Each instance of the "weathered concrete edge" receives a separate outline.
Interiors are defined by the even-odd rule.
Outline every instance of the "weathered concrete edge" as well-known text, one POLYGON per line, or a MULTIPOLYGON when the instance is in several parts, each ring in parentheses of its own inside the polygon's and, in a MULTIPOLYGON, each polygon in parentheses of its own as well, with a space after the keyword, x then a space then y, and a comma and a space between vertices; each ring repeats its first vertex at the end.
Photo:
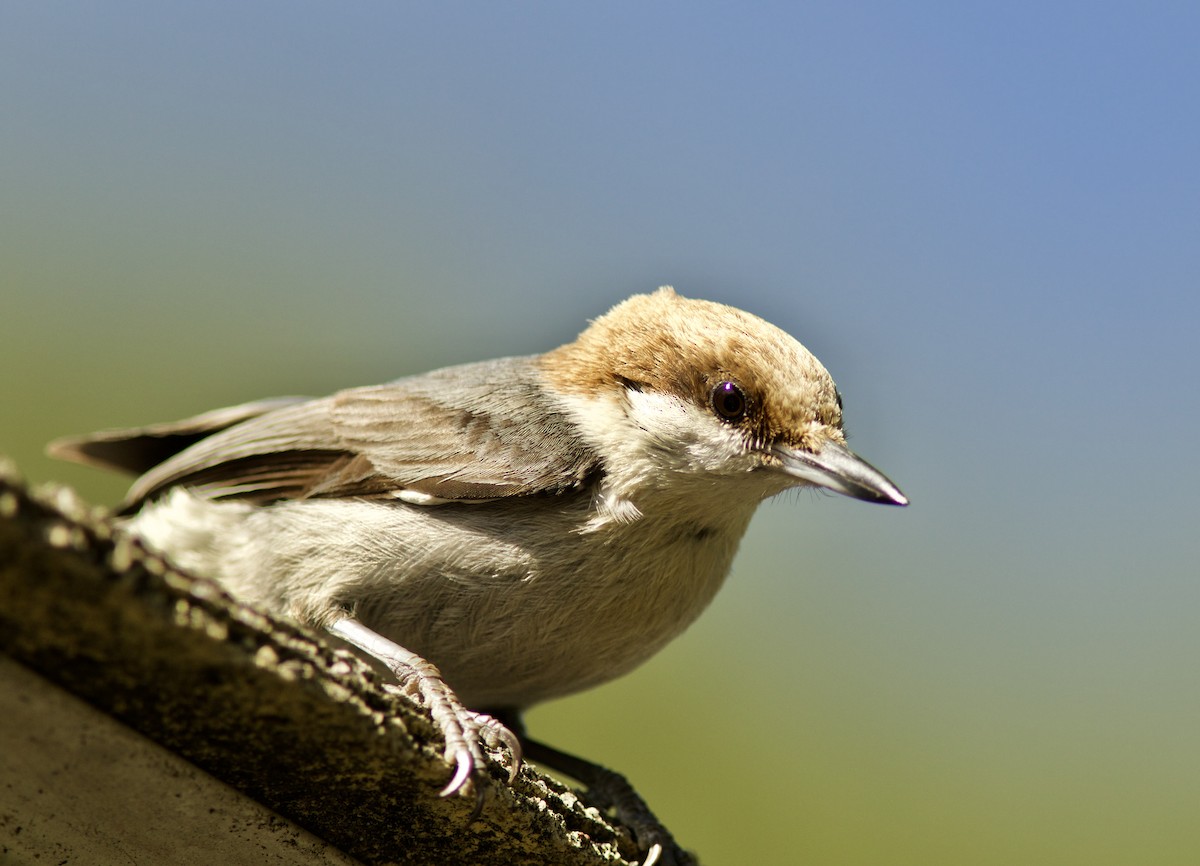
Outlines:
POLYGON ((488 768, 492 779, 482 814, 472 823, 473 797, 436 797, 449 772, 441 757, 442 741, 423 710, 382 690, 372 669, 348 652, 331 648, 319 636, 235 602, 212 582, 185 574, 114 529, 103 511, 90 507, 64 487, 30 492, 7 461, 0 463, 0 650, 364 863, 592 864, 629 862, 636 854, 627 836, 553 780, 525 767, 514 785, 506 785, 507 770, 497 762, 488 768))
POLYGON ((0 652, 0 830, 0 863, 150 863, 166 866, 219 863, 223 866, 362 866, 354 860, 295 824, 218 780, 0 652))

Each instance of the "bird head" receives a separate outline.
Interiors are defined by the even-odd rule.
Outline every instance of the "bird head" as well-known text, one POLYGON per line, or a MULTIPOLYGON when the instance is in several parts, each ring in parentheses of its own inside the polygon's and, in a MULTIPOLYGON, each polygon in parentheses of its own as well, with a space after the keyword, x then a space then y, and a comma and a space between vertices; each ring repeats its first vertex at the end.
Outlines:
POLYGON ((594 321, 575 341, 546 354, 541 362, 550 388, 567 402, 584 438, 602 455, 608 470, 641 485, 676 485, 681 477, 704 483, 731 479, 760 499, 795 486, 815 486, 866 501, 905 506, 907 499, 888 478, 846 447, 840 394, 827 370, 803 345, 779 328, 749 313, 718 303, 684 298, 666 286, 651 294, 631 297, 594 321))

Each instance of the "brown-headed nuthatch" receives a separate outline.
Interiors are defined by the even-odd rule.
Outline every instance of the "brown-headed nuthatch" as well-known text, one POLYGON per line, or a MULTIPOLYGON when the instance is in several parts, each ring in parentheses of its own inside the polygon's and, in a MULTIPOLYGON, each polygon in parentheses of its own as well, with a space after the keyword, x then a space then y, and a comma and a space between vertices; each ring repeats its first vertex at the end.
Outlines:
MULTIPOLYGON (((707 606, 722 583, 759 502, 789 488, 812 485, 871 502, 904 505, 908 500, 886 477, 845 447, 840 396, 828 372, 798 341, 761 319, 725 305, 683 298, 667 288, 630 298, 593 322, 575 341, 543 354, 466 364, 318 399, 288 398, 245 404, 174 423, 58 441, 49 448, 54 456, 140 473, 127 498, 128 529, 186 569, 214 578, 241 600, 328 630, 377 658, 426 701, 446 740, 446 758, 456 769, 443 794, 461 791, 486 760, 480 742, 508 743, 520 765, 519 712, 533 704, 603 683, 634 669, 684 630, 707 606)), ((678 849, 618 775, 523 737, 525 753, 588 784, 600 805, 618 806, 651 859, 678 849)))

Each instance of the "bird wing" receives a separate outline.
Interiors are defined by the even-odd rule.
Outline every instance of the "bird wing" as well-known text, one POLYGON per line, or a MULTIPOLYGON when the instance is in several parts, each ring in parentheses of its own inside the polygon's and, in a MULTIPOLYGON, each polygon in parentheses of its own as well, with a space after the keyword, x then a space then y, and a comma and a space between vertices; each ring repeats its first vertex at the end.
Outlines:
POLYGON ((521 357, 453 367, 389 384, 346 391, 334 396, 331 412, 338 439, 383 477, 407 490, 442 499, 484 499, 544 492, 558 493, 580 486, 600 465, 595 451, 582 440, 564 410, 546 395, 534 357, 521 357))
POLYGON ((307 401, 308 397, 285 397, 259 401, 211 411, 185 420, 133 428, 103 431, 83 436, 64 437, 51 442, 46 449, 48 456, 78 463, 137 474, 143 473, 197 442, 235 425, 283 407, 307 401))
MULTIPOLYGON (((126 504, 133 506, 173 486, 187 486, 213 498, 237 498, 260 502, 312 497, 397 496, 411 502, 469 501, 539 493, 562 493, 582 486, 600 467, 598 456, 579 436, 563 409, 544 394, 534 357, 503 359, 448 368, 378 386, 351 389, 323 399, 258 403, 219 411, 243 419, 199 439, 145 472, 132 486, 126 504)), ((127 432, 123 441, 146 439, 148 429, 184 442, 197 435, 197 418, 182 422, 127 432)), ((101 433, 111 450, 123 434, 101 433)))

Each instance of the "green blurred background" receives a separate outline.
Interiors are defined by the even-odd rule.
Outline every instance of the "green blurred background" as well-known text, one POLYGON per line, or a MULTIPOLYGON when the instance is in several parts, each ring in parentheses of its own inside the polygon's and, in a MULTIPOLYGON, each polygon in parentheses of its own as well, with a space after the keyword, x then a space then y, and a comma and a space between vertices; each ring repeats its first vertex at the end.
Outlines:
POLYGON ((853 447, 892 476, 914 502, 903 512, 807 493, 764 506, 713 609, 663 654, 627 679, 531 713, 536 735, 626 771, 682 840, 712 864, 1194 864, 1200 861, 1200 462, 1195 451, 1200 410, 1200 8, 1194 4, 712 3, 64 3, 6 3, 0 22, 0 442, 32 480, 63 479, 97 502, 118 499, 122 480, 43 459, 41 444, 58 435, 167 419, 269 395, 328 392, 457 362, 542 350, 566 341, 618 299, 662 284, 754 311, 796 335, 824 361, 842 386, 853 447))

